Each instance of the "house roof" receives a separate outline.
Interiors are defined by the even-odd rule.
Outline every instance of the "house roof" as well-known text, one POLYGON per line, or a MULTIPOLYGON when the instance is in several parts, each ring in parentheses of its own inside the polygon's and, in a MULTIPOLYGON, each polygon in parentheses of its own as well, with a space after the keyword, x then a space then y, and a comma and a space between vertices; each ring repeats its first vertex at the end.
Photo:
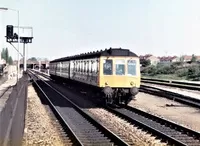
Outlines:
POLYGON ((161 56, 163 57, 157 57, 161 60, 159 61, 170 61, 177 58, 177 56, 161 56))
POLYGON ((140 55, 139 58, 142 59, 147 59, 152 56, 154 55, 151 54, 148 54, 144 55, 140 55))

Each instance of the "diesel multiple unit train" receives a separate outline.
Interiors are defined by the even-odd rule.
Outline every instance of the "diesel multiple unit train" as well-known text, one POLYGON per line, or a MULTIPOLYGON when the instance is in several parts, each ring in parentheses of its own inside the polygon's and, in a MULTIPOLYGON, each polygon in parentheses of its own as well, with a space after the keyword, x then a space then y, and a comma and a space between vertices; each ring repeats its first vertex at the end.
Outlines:
POLYGON ((112 48, 99 51, 86 53, 78 55, 61 58, 50 61, 49 69, 50 77, 54 80, 70 80, 77 83, 77 84, 81 84, 89 89, 96 95, 95 98, 102 98, 106 104, 128 104, 135 96, 139 90, 141 77, 140 72, 140 66, 139 57, 134 53, 127 49, 115 48, 112 48))

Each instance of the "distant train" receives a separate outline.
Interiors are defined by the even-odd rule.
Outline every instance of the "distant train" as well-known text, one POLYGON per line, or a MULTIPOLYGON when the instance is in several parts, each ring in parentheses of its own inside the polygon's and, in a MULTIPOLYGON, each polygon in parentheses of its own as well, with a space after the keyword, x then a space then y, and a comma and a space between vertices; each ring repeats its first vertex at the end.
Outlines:
POLYGON ((106 104, 127 104, 138 94, 139 90, 141 77, 140 72, 140 65, 139 58, 136 54, 132 52, 127 49, 115 48, 109 48, 111 49, 106 49, 102 51, 93 52, 72 56, 56 59, 50 62, 49 69, 50 77, 55 80, 64 79, 71 80, 82 84, 82 83, 90 89, 95 93, 100 96, 95 97, 103 97, 106 104))

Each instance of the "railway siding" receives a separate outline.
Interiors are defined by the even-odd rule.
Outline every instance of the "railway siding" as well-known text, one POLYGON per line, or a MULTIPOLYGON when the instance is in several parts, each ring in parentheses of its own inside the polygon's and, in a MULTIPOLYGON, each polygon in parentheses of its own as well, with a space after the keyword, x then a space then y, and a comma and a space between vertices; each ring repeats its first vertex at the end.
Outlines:
MULTIPOLYGON (((188 91, 181 89, 177 88, 174 88, 170 87, 172 88, 166 87, 162 87, 158 85, 152 85, 152 84, 149 86, 154 87, 164 90, 172 92, 177 93, 184 96, 188 96, 192 98, 199 99, 200 101, 200 93, 196 93, 189 91, 188 91)), ((148 85, 150 84, 146 84, 144 85, 148 85)))
POLYGON ((180 102, 170 100, 166 98, 159 97, 157 96, 144 93, 140 92, 137 96, 137 100, 133 101, 131 101, 129 105, 140 109, 146 112, 156 115, 160 117, 163 117, 172 121, 176 122, 176 123, 187 127, 197 131, 200 131, 200 116, 199 109, 179 103, 180 102))
POLYGON ((139 109, 128 106, 120 109, 115 109, 109 108, 109 111, 111 111, 116 114, 126 119, 132 123, 136 123, 141 126, 148 130, 157 135, 159 135, 159 137, 162 137, 167 140, 170 144, 183 145, 198 145, 200 146, 200 140, 199 142, 200 134, 200 133, 187 128, 175 123, 165 119, 148 113, 140 110, 139 109))

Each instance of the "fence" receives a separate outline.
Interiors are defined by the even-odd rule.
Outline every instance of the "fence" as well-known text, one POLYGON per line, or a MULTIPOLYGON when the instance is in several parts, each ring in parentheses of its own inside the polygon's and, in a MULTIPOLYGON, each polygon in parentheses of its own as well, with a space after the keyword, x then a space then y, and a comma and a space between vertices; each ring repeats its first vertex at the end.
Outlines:
POLYGON ((24 74, 22 78, 20 78, 20 79, 15 86, 9 89, 8 92, 10 91, 10 95, 8 95, 9 97, 6 102, 5 106, 0 111, 0 146, 20 146, 23 138, 25 122, 25 117, 26 107, 27 101, 26 103, 27 96, 28 76, 27 74, 24 74))

